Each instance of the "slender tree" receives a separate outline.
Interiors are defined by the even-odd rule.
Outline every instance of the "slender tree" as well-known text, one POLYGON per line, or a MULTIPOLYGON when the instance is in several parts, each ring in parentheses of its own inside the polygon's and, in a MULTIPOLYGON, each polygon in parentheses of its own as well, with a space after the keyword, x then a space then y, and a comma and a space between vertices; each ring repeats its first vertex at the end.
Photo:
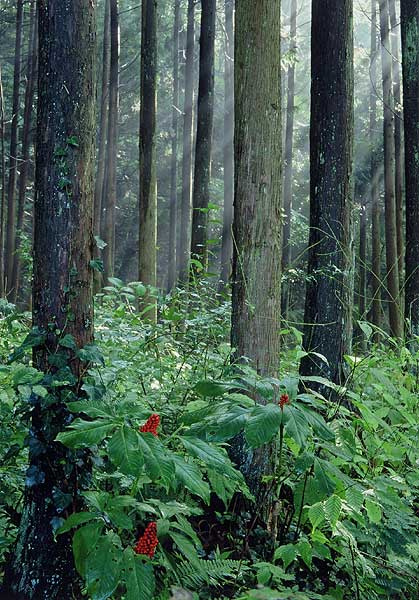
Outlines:
POLYGON ((15 551, 7 570, 6 587, 26 600, 69 600, 80 596, 72 556, 71 537, 65 535, 54 538, 53 523, 63 515, 61 504, 54 502, 57 492, 72 499, 66 509, 69 514, 80 506, 79 490, 83 487, 83 470, 88 470, 86 455, 77 457, 55 440, 57 433, 67 425, 70 416, 65 402, 78 396, 87 365, 79 360, 73 350, 60 348, 59 341, 64 333, 72 339, 73 348, 80 348, 92 341, 93 323, 92 271, 89 265, 92 256, 94 131, 94 68, 95 46, 94 3, 83 0, 40 0, 39 5, 39 94, 37 128, 33 306, 33 322, 37 329, 33 358, 35 367, 46 373, 44 384, 48 387, 56 372, 51 356, 60 355, 68 361, 68 384, 63 387, 50 387, 47 402, 38 396, 32 399, 29 462, 22 515, 15 551))
POLYGON ((182 190, 180 236, 180 242, 178 262, 179 264, 179 278, 181 283, 185 285, 188 281, 189 275, 189 263, 191 240, 192 196, 192 170, 193 164, 192 153, 194 102, 194 54, 195 36, 194 32, 195 28, 195 0, 188 0, 186 44, 185 63, 185 71, 184 78, 185 82, 184 105, 183 137, 182 178, 182 190))
POLYGON ((20 96, 21 62, 22 36, 23 28, 24 6, 23 0, 17 0, 15 48, 14 73, 10 143, 9 160, 8 168, 9 172, 7 195, 7 219, 5 249, 5 271, 7 283, 6 288, 7 292, 11 291, 11 287, 13 268, 13 260, 15 248, 16 218, 16 192, 17 170, 19 103, 20 96))
POLYGON ((117 189, 116 188, 118 133, 119 91, 119 60, 120 46, 119 13, 118 0, 109 0, 110 4, 110 67, 109 88, 107 144, 106 149, 106 178, 103 190, 104 197, 102 201, 103 209, 103 223, 102 238, 106 244, 103 252, 104 276, 105 283, 114 273, 115 245, 115 213, 117 189))
POLYGON ((389 36, 389 9, 388 0, 379 0, 382 70, 384 113, 384 163, 385 185, 385 218, 387 278, 386 279, 389 309, 390 330, 392 335, 396 337, 402 337, 402 322, 399 303, 400 299, 400 292, 398 262, 396 205, 395 190, 395 174, 396 170, 395 163, 394 106, 392 84, 392 63, 389 36))
POLYGON ((172 114, 171 175, 169 238, 169 254, 168 277, 168 287, 169 291, 173 288, 176 282, 176 259, 177 241, 176 237, 177 231, 177 215, 178 211, 177 202, 177 183, 178 159, 177 155, 178 147, 178 126, 179 114, 178 110, 179 100, 179 37, 180 15, 180 0, 175 0, 174 7, 173 36, 173 99, 172 114))
POLYGON ((419 168, 418 164, 419 148, 419 3, 414 0, 401 0, 402 52, 403 72, 404 108, 405 160, 406 192, 406 260, 405 313, 410 325, 410 332, 415 335, 419 335, 419 188, 419 168))
MULTIPOLYGON (((157 274, 156 270, 157 222, 156 148, 156 121, 157 87, 156 75, 157 63, 157 0, 143 0, 142 5, 141 71, 140 127, 139 136, 140 184, 139 197, 139 278, 146 286, 156 287, 157 274)), ((155 299, 153 295, 147 295, 141 308, 147 309, 147 316, 151 321, 155 321, 157 317, 157 308, 155 299)))
MULTIPOLYGON (((279 0, 239 0, 236 7, 235 62, 235 129, 234 140, 235 162, 235 206, 233 228, 232 322, 231 339, 237 361, 246 356, 261 375, 277 376, 279 365, 280 331, 281 247, 282 222, 281 217, 281 156, 282 152, 281 129, 281 69, 280 36, 281 7, 279 0)), ((249 457, 238 442, 234 454, 253 492, 258 495, 262 492, 261 475, 270 469, 270 449, 266 447, 249 457)), ((256 398, 261 404, 264 398, 256 398)))
POLYGON ((215 42, 216 0, 202 0, 200 44, 199 79, 197 119, 197 125, 193 190, 192 236, 191 245, 191 256, 202 264, 204 270, 206 270, 208 261, 207 242, 208 208, 210 191, 211 159, 214 101, 214 64, 215 42))
MULTIPOLYGON (((287 80, 287 96, 286 119, 285 147, 284 162, 284 216, 283 237, 282 260, 282 272, 286 274, 291 262, 291 247, 290 243, 291 229, 292 194, 293 188, 293 143, 294 123, 295 101, 295 77, 297 42, 296 38, 297 32, 297 0, 291 0, 290 7, 291 11, 290 18, 290 39, 289 46, 290 62, 288 67, 287 80)), ((282 292, 282 314, 286 320, 288 313, 289 295, 290 291, 288 285, 284 285, 282 292)))
POLYGON ((1 65, 0 68, 0 149, 1 183, 0 206, 0 298, 3 298, 5 290, 4 283, 5 283, 4 254, 4 237, 6 190, 6 172, 5 149, 5 120, 4 97, 1 65))
POLYGON ((223 226, 221 260, 221 288, 225 288, 229 281, 231 274, 233 247, 232 230, 234 190, 234 16, 234 0, 225 0, 225 46, 224 69, 224 138, 223 142, 224 194, 223 226))
MULTIPOLYGON (((302 376, 322 376, 339 383, 342 379, 343 356, 350 342, 348 329, 351 287, 348 275, 351 261, 350 242, 350 218, 353 139, 353 35, 352 27, 353 0, 343 0, 337 4, 334 0, 317 1, 312 3, 312 32, 311 51, 312 63, 310 145, 310 224, 307 285, 305 311, 304 349, 308 354, 301 360, 300 371, 302 376), (323 354, 325 360, 313 353, 323 354)), ((320 385, 316 387, 326 394, 327 389, 320 385)))
POLYGON ((27 68, 24 112, 22 142, 22 158, 20 166, 19 188, 17 210, 17 235, 15 241, 15 250, 13 260, 13 266, 12 277, 10 285, 12 296, 12 301, 16 303, 18 296, 20 281, 20 277, 21 259, 19 250, 20 246, 20 239, 24 230, 25 207, 27 184, 29 171, 31 138, 34 94, 37 63, 37 46, 36 5, 35 0, 31 0, 30 19, 30 28, 27 59, 27 68))
POLYGON ((370 93, 369 138, 371 151, 370 170, 370 180, 371 184, 370 191, 371 213, 371 236, 372 240, 371 245, 372 259, 371 290, 372 296, 371 319, 372 323, 377 327, 381 327, 381 315, 382 311, 381 304, 381 211, 380 200, 378 191, 379 173, 379 161, 377 155, 377 95, 376 91, 377 81, 377 61, 378 57, 377 40, 377 0, 371 0, 371 39, 370 62, 370 76, 371 84, 370 93))

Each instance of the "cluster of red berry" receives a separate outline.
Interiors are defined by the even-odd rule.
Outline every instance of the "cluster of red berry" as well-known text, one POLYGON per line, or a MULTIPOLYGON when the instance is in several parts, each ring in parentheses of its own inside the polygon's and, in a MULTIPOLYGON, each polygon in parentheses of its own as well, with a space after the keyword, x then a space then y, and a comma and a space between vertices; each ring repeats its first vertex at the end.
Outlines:
POLYGON ((147 526, 143 534, 139 539, 134 549, 137 554, 146 555, 153 559, 155 552, 156 548, 158 544, 157 531, 157 526, 156 522, 150 522, 147 526))
POLYGON ((281 409, 282 411, 284 407, 284 406, 290 403, 290 399, 288 395, 289 394, 282 394, 280 398, 279 405, 281 409))
POLYGON ((140 427, 139 431, 143 433, 144 433, 148 432, 157 437, 158 435, 157 429, 160 423, 160 416, 157 414, 152 414, 148 419, 144 425, 140 427))

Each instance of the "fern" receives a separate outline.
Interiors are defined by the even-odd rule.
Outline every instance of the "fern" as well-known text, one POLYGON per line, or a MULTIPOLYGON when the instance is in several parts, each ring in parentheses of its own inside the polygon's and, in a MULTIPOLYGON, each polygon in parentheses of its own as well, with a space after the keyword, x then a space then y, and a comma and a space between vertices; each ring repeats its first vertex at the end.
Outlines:
POLYGON ((179 564, 176 568, 176 574, 181 585, 192 590, 198 590, 205 586, 219 586, 225 583, 230 579, 237 576, 238 572, 244 568, 240 561, 229 559, 217 558, 213 560, 208 560, 200 559, 192 563, 184 561, 179 564))

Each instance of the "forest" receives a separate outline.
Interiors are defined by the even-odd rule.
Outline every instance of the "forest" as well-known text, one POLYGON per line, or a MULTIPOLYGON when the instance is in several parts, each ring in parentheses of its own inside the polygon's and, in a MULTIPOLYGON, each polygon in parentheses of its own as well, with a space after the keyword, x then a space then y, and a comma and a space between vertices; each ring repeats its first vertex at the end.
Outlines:
POLYGON ((0 600, 419 600, 419 0, 0 0, 0 600))

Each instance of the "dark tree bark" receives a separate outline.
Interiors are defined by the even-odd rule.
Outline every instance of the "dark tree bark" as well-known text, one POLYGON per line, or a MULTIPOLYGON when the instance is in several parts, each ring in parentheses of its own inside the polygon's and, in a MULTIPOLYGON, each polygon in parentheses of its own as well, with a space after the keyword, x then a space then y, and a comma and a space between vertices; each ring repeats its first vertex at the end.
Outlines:
POLYGON ((376 134, 377 124, 377 95, 376 91, 377 81, 377 60, 378 56, 377 39, 377 0, 371 0, 371 45, 370 68, 371 89, 370 92, 370 111, 369 134, 371 153, 370 171, 371 189, 371 194, 370 198, 371 204, 372 269, 371 286, 372 297, 371 318, 372 323, 377 327, 381 327, 381 316, 382 312, 381 305, 381 291, 382 287, 381 278, 381 209, 378 189, 379 177, 379 161, 377 155, 377 138, 376 134))
POLYGON ((15 250, 13 260, 13 269, 11 283, 10 287, 12 296, 12 301, 16 303, 18 296, 20 281, 20 276, 21 260, 19 252, 20 244, 20 237, 24 230, 25 204, 27 183, 29 171, 30 155, 31 135, 36 72, 37 64, 37 37, 36 14, 36 7, 35 0, 32 0, 31 4, 30 19, 30 29, 27 60, 27 78, 25 96, 23 128, 22 141, 22 160, 20 166, 19 189, 17 211, 17 234, 15 242, 15 250))
POLYGON ((179 37, 180 15, 180 0, 175 0, 174 7, 173 42, 173 101, 172 114, 171 175, 170 205, 169 244, 168 285, 169 292, 175 286, 176 282, 177 226, 177 215, 178 211, 177 200, 177 175, 178 159, 177 155, 178 143, 178 113, 179 97, 179 37))
POLYGON ((14 73, 11 128, 9 163, 8 167, 9 173, 7 195, 7 220, 5 250, 5 257, 6 291, 10 293, 13 273, 13 265, 15 245, 16 225, 16 203, 17 160, 18 144, 18 130, 19 108, 21 69, 21 55, 24 9, 23 0, 17 0, 15 48, 14 73))
POLYGON ((113 276, 114 272, 115 246, 115 226, 116 188, 118 133, 119 91, 119 53, 120 49, 119 16, 118 0, 110 0, 110 67, 109 90, 108 119, 107 145, 106 150, 106 179, 103 191, 104 196, 102 201, 103 207, 103 224, 102 239, 107 243, 103 251, 104 275, 104 281, 113 276))
MULTIPOLYGON (((235 195, 233 233, 234 240, 231 343, 237 361, 246 356, 260 375, 277 376, 279 365, 280 335, 281 242, 282 225, 281 216, 281 156, 282 152, 281 129, 281 64, 280 39, 281 3, 277 0, 240 0, 236 6, 235 59, 235 129, 234 140, 235 162, 235 195)), ((249 456, 239 439, 232 453, 242 470, 252 491, 258 496, 262 493, 262 475, 271 469, 271 451, 267 446, 249 456)))
POLYGON ((360 209, 359 240, 359 286, 358 290, 359 300, 358 305, 359 317, 362 321, 366 319, 367 299, 367 254, 368 250, 367 231, 367 207, 365 201, 365 193, 362 189, 362 193, 360 209))
POLYGON ((384 162, 385 184, 385 218, 387 278, 386 277, 387 291, 389 298, 389 317, 391 334, 395 337, 401 337, 403 333, 402 322, 400 310, 400 291, 398 263, 396 206, 395 185, 396 161, 395 162, 394 106, 392 90, 392 62, 389 35, 389 11, 388 0, 379 0, 382 67, 383 95, 384 109, 384 162))
POLYGON ((401 0, 402 50, 403 72, 404 107, 406 202, 406 274, 405 297, 405 314, 410 324, 410 334, 419 335, 419 193, 419 166, 418 162, 419 150, 419 3, 414 0, 401 0))
MULTIPOLYGON (((343 357, 350 343, 349 334, 351 291, 349 276, 351 262, 350 239, 350 218, 353 139, 353 36, 352 28, 353 0, 343 0, 337 4, 334 0, 313 1, 312 10, 312 40, 311 44, 312 62, 310 143, 310 226, 304 336, 303 348, 308 353, 301 361, 300 370, 301 376, 322 376, 336 383, 342 382, 343 357), (316 356, 313 352, 320 353, 327 359, 327 363, 316 356)), ((309 384, 315 388, 327 394, 327 387, 309 384)))
POLYGON ((195 4, 195 0, 188 0, 187 28, 186 41, 185 72, 184 114, 183 131, 182 184, 181 219, 180 230, 180 244, 178 261, 179 263, 179 280, 183 285, 187 284, 189 276, 189 264, 191 241, 192 197, 192 154, 194 99, 194 40, 195 20, 194 16, 195 4))
POLYGON ((4 237, 6 190, 6 172, 5 149, 5 119, 4 98, 2 78, 1 65, 0 66, 0 149, 1 183, 0 208, 0 298, 3 298, 5 290, 4 283, 5 285, 4 252, 4 237))
MULTIPOLYGON (((94 68, 95 46, 94 4, 83 0, 39 0, 39 95, 37 125, 33 306, 33 323, 45 335, 45 342, 34 349, 34 366, 53 377, 55 372, 50 357, 59 350, 59 338, 65 333, 73 336, 76 346, 80 348, 92 341, 93 323, 92 271, 89 265, 92 256, 94 128, 94 68)), ((54 540, 52 522, 64 514, 54 503, 54 489, 73 497, 67 511, 77 510, 80 503, 78 491, 82 486, 83 470, 75 456, 55 440, 57 433, 64 428, 70 417, 64 401, 77 395, 86 366, 75 358, 73 351, 69 350, 67 355, 75 383, 63 388, 50 388, 50 393, 55 395, 57 401, 44 403, 39 397, 32 398, 33 414, 30 435, 30 461, 22 515, 15 551, 7 570, 6 587, 25 600, 68 600, 80 597, 73 561, 70 536, 63 535, 54 540)))
POLYGON ((224 141, 223 156, 224 178, 224 200, 223 223, 221 258, 221 272, 220 276, 221 284, 221 289, 225 289, 228 284, 231 275, 233 248, 232 230, 233 214, 234 188, 234 15, 234 0, 225 0, 225 59, 224 63, 225 67, 224 76, 224 141))
MULTIPOLYGON (((291 260, 291 247, 290 243, 291 229, 291 221, 293 178, 293 137, 294 123, 295 101, 295 55, 297 48, 296 36, 297 32, 297 0, 291 0, 290 31, 290 38, 289 49, 291 61, 288 68, 287 81, 286 131, 285 138, 284 171, 284 215, 283 236, 282 259, 282 272, 286 273, 290 266, 291 260)), ((285 320, 288 316, 289 296, 290 290, 288 284, 283 285, 282 296, 282 315, 285 320)))
MULTIPOLYGON (((195 152, 195 163, 193 189, 192 235, 191 246, 191 257, 201 263, 204 271, 206 271, 208 260, 207 237, 209 190, 211 171, 211 159, 214 101, 214 63, 215 41, 216 0, 202 0, 200 44, 199 80, 197 118, 197 128, 195 152)), ((200 269, 194 269, 196 274, 200 269)))
MULTIPOLYGON (((156 121, 157 85, 157 0, 143 0, 142 5, 141 71, 140 125, 139 136, 140 185, 139 196, 139 280, 148 286, 156 287, 157 279, 157 261, 156 257, 157 235, 157 196, 156 173, 156 121)), ((156 301, 153 295, 147 295, 140 308, 147 309, 147 318, 152 321, 157 321, 157 310, 156 301)))

